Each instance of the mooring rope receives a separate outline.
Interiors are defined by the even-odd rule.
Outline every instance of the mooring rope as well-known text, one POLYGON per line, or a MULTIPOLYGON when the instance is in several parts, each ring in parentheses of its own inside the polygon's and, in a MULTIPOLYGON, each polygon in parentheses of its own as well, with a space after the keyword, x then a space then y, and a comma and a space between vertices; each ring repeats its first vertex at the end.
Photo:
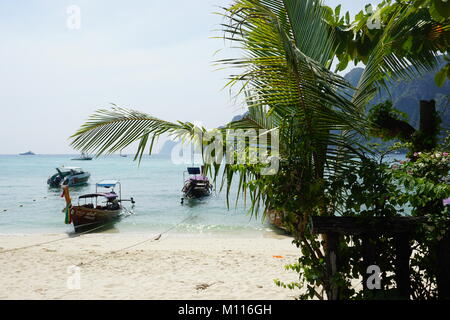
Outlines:
POLYGON ((53 243, 70 239, 76 238, 81 236, 95 231, 99 229, 103 228, 108 224, 103 225, 81 233, 78 233, 72 236, 68 236, 63 238, 56 239, 45 242, 35 244, 27 246, 16 248, 5 250, 0 251, 0 254, 16 251, 42 246, 44 245, 53 243))
MULTIPOLYGON (((109 253, 87 262, 82 262, 76 265, 78 267, 85 266, 105 259, 111 257, 111 255, 115 254, 119 252, 133 248, 148 242, 154 242, 160 240, 161 236, 165 234, 166 234, 176 228, 183 223, 187 221, 193 217, 194 213, 191 213, 190 215, 175 225, 164 231, 152 237, 134 244, 117 250, 109 253)), ((64 294, 59 297, 59 299, 60 299, 68 294, 64 294)))
POLYGON ((175 225, 166 230, 147 239, 134 244, 114 251, 87 262, 82 262, 77 265, 78 267, 87 265, 110 257, 110 256, 118 253, 141 245, 145 243, 152 242, 154 242, 160 240, 163 235, 166 234, 175 229, 182 224, 192 218, 193 214, 192 212, 190 215, 175 225))
MULTIPOLYGON (((102 225, 98 227, 88 230, 84 232, 78 233, 73 236, 66 237, 52 240, 40 243, 27 246, 0 251, 0 254, 22 250, 40 246, 66 240, 80 237, 106 227, 110 224, 117 223, 114 221, 102 225)), ((175 225, 164 231, 152 237, 145 240, 124 248, 119 249, 110 253, 109 255, 115 254, 122 251, 127 250, 145 243, 150 242, 158 241, 163 235, 168 233, 176 228, 188 220, 192 218, 193 214, 192 212, 190 215, 175 225)), ((109 256, 104 256, 92 260, 86 263, 81 263, 76 266, 90 264, 97 261, 102 260, 109 256)), ((127 218, 133 215, 129 210, 125 208, 129 214, 124 217, 127 218)))
MULTIPOLYGON (((56 239, 40 243, 34 244, 27 246, 5 250, 0 251, 0 254, 11 252, 28 249, 30 248, 42 246, 44 245, 75 238, 94 232, 98 230, 106 227, 111 224, 115 224, 117 222, 115 221, 111 221, 111 222, 103 224, 95 228, 93 228, 84 232, 78 233, 75 234, 71 236, 67 236, 63 238, 56 239)), ((132 215, 131 213, 127 215, 123 218, 126 218, 132 215)), ((131 212, 129 211, 126 209, 127 212, 131 212)))

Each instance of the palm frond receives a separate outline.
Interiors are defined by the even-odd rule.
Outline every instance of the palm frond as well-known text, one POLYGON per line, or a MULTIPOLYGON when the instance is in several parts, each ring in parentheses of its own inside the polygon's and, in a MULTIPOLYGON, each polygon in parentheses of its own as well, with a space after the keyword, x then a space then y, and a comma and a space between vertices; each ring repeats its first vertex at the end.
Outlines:
POLYGON ((110 109, 101 109, 95 112, 88 120, 75 134, 71 136, 72 141, 71 146, 78 150, 89 153, 94 153, 98 155, 109 154, 119 151, 137 141, 139 142, 138 150, 135 159, 140 159, 145 151, 146 147, 150 141, 149 153, 151 153, 155 141, 160 135, 167 134, 175 138, 181 138, 192 137, 197 128, 192 123, 173 123, 162 120, 141 112, 117 107, 110 109))
MULTIPOLYGON (((403 45, 404 39, 434 32, 437 26, 429 16, 429 10, 424 10, 418 11, 415 7, 407 3, 399 4, 392 14, 384 29, 383 33, 375 48, 371 53, 353 99, 353 103, 361 109, 365 109, 367 105, 373 98, 378 90, 381 88, 389 89, 386 84, 386 80, 409 80, 435 69, 438 64, 438 57, 439 53, 442 48, 437 47, 439 42, 427 41, 422 44, 429 47, 419 51, 412 51, 401 56, 398 56, 396 48, 403 45)), ((442 32, 448 34, 450 30, 450 26, 445 26, 438 29, 442 32)))
MULTIPOLYGON (((230 124, 229 127, 245 129, 258 128, 269 130, 276 127, 279 131, 280 139, 279 153, 282 159, 296 156, 296 145, 309 146, 312 158, 307 161, 318 179, 326 175, 326 170, 338 170, 356 154, 359 144, 352 134, 344 136, 338 133, 343 131, 364 133, 365 122, 364 115, 351 101, 345 92, 353 90, 346 80, 329 70, 335 47, 335 37, 333 31, 324 23, 325 13, 321 1, 269 0, 236 0, 234 5, 225 10, 223 27, 224 37, 237 45, 243 52, 242 58, 221 60, 217 63, 243 71, 238 75, 231 77, 229 86, 239 86, 238 91, 247 93, 248 114, 241 120, 230 124)), ((236 173, 239 177, 239 189, 245 194, 247 182, 256 179, 259 174, 260 167, 226 165, 223 169, 223 176, 229 182, 236 173)), ((254 201, 260 201, 263 196, 258 190, 250 196, 254 201)), ((221 174, 216 170, 215 175, 221 174)))

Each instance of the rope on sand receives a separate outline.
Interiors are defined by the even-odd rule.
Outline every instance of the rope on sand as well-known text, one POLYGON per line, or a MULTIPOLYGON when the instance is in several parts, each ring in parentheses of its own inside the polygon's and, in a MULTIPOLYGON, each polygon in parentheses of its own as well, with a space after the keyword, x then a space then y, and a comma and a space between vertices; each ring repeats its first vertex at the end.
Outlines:
POLYGON ((35 244, 27 246, 0 251, 0 254, 17 251, 31 248, 36 247, 42 246, 44 245, 53 243, 70 239, 76 238, 81 236, 95 231, 101 228, 103 228, 107 225, 102 225, 102 226, 92 229, 88 231, 77 234, 72 236, 68 236, 63 238, 56 239, 45 242, 35 244))
MULTIPOLYGON (((84 266, 85 266, 105 259, 110 257, 114 254, 116 254, 122 251, 130 249, 138 246, 148 242, 153 242, 157 241, 161 239, 162 235, 166 234, 176 228, 183 223, 192 218, 193 214, 192 212, 188 217, 184 218, 183 220, 161 233, 157 234, 157 235, 129 246, 117 250, 109 253, 87 262, 81 262, 75 266, 79 267, 84 266)), ((58 298, 60 299, 66 295, 67 294, 63 294, 63 295, 58 298)))
MULTIPOLYGON (((175 225, 164 231, 152 237, 145 240, 121 249, 112 252, 108 255, 102 256, 98 258, 92 260, 86 263, 81 263, 76 266, 90 264, 94 262, 102 260, 108 257, 113 254, 119 253, 119 252, 133 248, 148 242, 154 242, 159 240, 163 235, 168 233, 176 228, 191 218, 192 218, 193 214, 190 215, 175 225)), ((116 222, 109 222, 111 223, 104 224, 100 226, 81 233, 75 235, 44 242, 27 246, 0 251, 0 254, 22 250, 40 246, 66 240, 80 237, 98 230, 104 228, 110 224, 114 224, 116 222)), ((131 216, 131 213, 124 217, 126 218, 131 216)), ((125 210, 129 213, 131 211, 125 210)))
MULTIPOLYGON (((116 222, 114 221, 113 221, 91 229, 84 232, 78 233, 74 235, 48 241, 31 245, 22 247, 5 250, 0 251, 0 254, 17 251, 31 248, 36 247, 42 246, 44 245, 53 243, 70 239, 77 238, 90 233, 94 232, 98 230, 106 227, 110 224, 114 224, 116 222)), ((128 217, 132 214, 128 214, 130 215, 125 216, 126 219, 128 217)), ((128 210, 125 211, 129 212, 128 210)))
POLYGON ((175 225, 164 231, 154 236, 147 239, 126 247, 116 250, 92 260, 87 262, 82 262, 77 265, 78 267, 87 265, 110 257, 110 256, 118 253, 141 245, 150 242, 154 242, 160 240, 163 235, 166 234, 175 229, 180 225, 192 218, 193 214, 192 212, 190 215, 175 225))

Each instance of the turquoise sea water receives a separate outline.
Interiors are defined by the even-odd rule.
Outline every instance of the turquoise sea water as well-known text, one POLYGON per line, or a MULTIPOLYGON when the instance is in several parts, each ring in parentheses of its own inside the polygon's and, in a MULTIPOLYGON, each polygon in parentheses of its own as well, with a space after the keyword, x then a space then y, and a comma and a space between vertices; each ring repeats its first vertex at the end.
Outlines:
POLYGON ((159 157, 144 157, 139 167, 132 157, 109 156, 89 161, 72 161, 73 155, 42 155, 30 156, 0 155, 0 234, 15 234, 56 233, 73 232, 73 227, 64 224, 64 215, 61 211, 66 205, 59 189, 51 189, 46 185, 47 178, 56 172, 55 168, 63 165, 80 167, 91 173, 90 185, 70 189, 74 205, 79 195, 94 192, 96 182, 106 179, 117 179, 122 182, 122 198, 134 197, 136 202, 134 214, 118 222, 109 232, 132 233, 143 233, 162 232, 178 224, 183 219, 188 219, 172 232, 191 234, 238 233, 259 234, 263 231, 270 231, 269 226, 249 216, 243 202, 235 209, 234 200, 230 211, 226 207, 225 193, 215 193, 210 197, 200 201, 190 201, 182 205, 180 204, 183 173, 186 169, 186 165, 174 165, 169 158, 159 157))

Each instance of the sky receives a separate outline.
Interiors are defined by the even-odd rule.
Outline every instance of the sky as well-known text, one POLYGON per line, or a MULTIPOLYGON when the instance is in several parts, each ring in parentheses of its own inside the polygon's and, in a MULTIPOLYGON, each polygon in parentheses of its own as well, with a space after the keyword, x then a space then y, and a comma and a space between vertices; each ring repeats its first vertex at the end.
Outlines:
MULTIPOLYGON (((237 53, 225 48, 230 44, 212 37, 221 35, 217 30, 223 18, 215 14, 221 7, 229 5, 233 0, 174 0, 170 1, 152 0, 0 0, 0 111, 0 154, 16 154, 30 150, 40 154, 72 154, 77 153, 69 145, 69 138, 94 111, 100 108, 109 108, 112 103, 124 107, 139 110, 168 121, 189 121, 204 125, 210 128, 222 125, 245 111, 240 99, 235 99, 228 89, 224 88, 231 70, 217 70, 214 61, 237 53)), ((343 1, 343 11, 351 11, 352 17, 371 0, 326 0, 325 3, 333 7, 343 1)), ((133 146, 124 152, 134 152, 133 146)))

